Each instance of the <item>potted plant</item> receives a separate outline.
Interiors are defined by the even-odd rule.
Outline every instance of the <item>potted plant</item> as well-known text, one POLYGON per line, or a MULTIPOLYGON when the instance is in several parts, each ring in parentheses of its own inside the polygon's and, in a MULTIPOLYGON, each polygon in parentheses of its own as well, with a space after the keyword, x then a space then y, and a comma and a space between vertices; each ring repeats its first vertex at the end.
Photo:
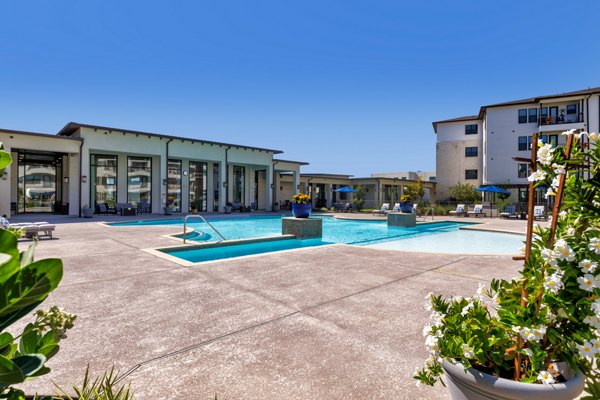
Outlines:
POLYGON ((292 212, 295 218, 307 218, 310 216, 312 207, 311 198, 307 194, 300 193, 293 195, 291 204, 292 206, 292 212))
POLYGON ((412 213, 414 207, 414 203, 411 201, 411 197, 408 195, 402 195, 400 198, 400 211, 404 213, 412 213))
POLYGON ((82 207, 82 213, 84 218, 92 218, 93 214, 93 212, 92 208, 88 207, 88 205, 87 204, 82 207))
POLYGON ((598 367, 600 356, 600 181, 600 147, 596 146, 597 135, 567 131, 567 146, 555 148, 537 141, 537 135, 533 135, 528 215, 528 229, 524 256, 515 258, 525 261, 519 277, 509 280, 492 280, 489 289, 482 286, 472 298, 456 296, 448 299, 432 294, 427 295, 426 308, 431 311, 431 321, 423 331, 431 356, 414 376, 420 383, 434 385, 445 372, 452 399, 575 399, 585 389, 590 396, 582 399, 600 399, 600 374, 598 367), (536 187, 548 187, 546 198, 554 197, 555 203, 550 228, 541 228, 533 225, 534 195, 536 187), (589 143, 581 142, 584 135, 590 139, 589 143))

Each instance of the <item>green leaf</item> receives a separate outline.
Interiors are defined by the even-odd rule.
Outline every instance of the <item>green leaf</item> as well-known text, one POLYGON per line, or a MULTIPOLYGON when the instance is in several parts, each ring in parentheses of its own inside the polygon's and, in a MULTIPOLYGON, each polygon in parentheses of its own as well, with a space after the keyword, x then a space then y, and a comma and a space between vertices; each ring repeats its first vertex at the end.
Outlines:
POLYGON ((29 354, 38 353, 38 342, 41 338, 37 331, 33 330, 33 324, 29 324, 25 329, 26 332, 22 335, 19 344, 19 352, 22 354, 29 354))
POLYGON ((0 384, 7 385, 18 383, 24 382, 24 377, 20 368, 12 361, 6 358, 7 357, 0 356, 0 384))
POLYGON ((34 374, 42 368, 46 360, 46 357, 40 354, 30 354, 18 357, 17 357, 12 360, 15 365, 21 370, 24 377, 28 377, 34 374))
POLYGON ((34 258, 34 252, 37 242, 33 242, 26 250, 21 253, 20 258, 20 265, 23 266, 27 265, 33 262, 34 258))
POLYGON ((5 151, 1 150, 0 151, 0 173, 3 173, 6 168, 12 163, 12 158, 11 154, 5 151))
POLYGON ((0 266, 0 284, 4 283, 7 280, 15 273, 19 270, 19 251, 17 245, 17 237, 12 233, 7 230, 0 229, 0 253, 5 254, 11 257, 11 260, 2 262, 0 266))

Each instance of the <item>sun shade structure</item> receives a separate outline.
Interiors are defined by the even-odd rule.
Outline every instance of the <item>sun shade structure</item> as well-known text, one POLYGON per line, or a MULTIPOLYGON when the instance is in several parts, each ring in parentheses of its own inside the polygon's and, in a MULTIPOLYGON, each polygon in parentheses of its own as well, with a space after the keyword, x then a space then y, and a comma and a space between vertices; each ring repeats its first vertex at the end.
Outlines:
POLYGON ((356 190, 348 187, 346 186, 344 186, 340 188, 332 191, 335 191, 333 192, 348 193, 352 193, 356 192, 356 190))

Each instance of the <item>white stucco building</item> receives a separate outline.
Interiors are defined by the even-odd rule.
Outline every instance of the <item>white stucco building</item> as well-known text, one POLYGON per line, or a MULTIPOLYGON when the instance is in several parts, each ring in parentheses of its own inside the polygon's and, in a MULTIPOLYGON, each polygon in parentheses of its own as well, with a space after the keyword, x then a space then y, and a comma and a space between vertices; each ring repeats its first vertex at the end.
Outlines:
MULTIPOLYGON (((572 92, 536 97, 482 106, 477 115, 456 118, 433 122, 434 131, 437 135, 436 154, 436 175, 438 200, 448 199, 448 187, 458 183, 469 183, 476 186, 485 185, 496 185, 510 191, 514 202, 527 202, 528 177, 529 173, 527 164, 515 162, 512 157, 530 157, 531 134, 538 132, 544 142, 563 145, 566 139, 561 134, 564 130, 575 129, 598 132, 600 128, 600 87, 572 92)), ((536 192, 536 202, 544 203, 543 189, 536 192)))
POLYGON ((82 207, 94 208, 102 203, 111 207, 118 203, 145 204, 152 213, 161 213, 165 204, 170 204, 175 212, 208 211, 223 211, 227 202, 269 211, 280 193, 276 186, 280 173, 288 174, 290 182, 287 197, 300 189, 300 166, 307 163, 275 159, 282 151, 244 145, 219 142, 70 122, 55 135, 0 129, 0 141, 11 154, 14 162, 0 178, 0 215, 33 212, 47 212, 80 215, 82 207))

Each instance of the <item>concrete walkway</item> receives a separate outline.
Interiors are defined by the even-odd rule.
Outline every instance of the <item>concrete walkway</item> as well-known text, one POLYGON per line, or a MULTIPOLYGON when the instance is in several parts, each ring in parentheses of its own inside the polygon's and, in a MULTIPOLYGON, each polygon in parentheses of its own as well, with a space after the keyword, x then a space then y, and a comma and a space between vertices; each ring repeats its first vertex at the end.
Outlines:
POLYGON ((421 331, 429 316, 422 306, 427 292, 471 295, 480 283, 495 277, 511 278, 520 266, 508 256, 473 256, 413 253, 340 245, 326 246, 201 264, 193 267, 184 267, 153 256, 139 249, 174 244, 173 240, 160 235, 179 231, 177 227, 109 227, 93 222, 67 219, 55 229, 57 239, 40 241, 35 257, 61 257, 65 266, 64 280, 43 306, 58 305, 78 315, 75 328, 70 331, 57 356, 49 364, 53 373, 26 384, 27 390, 47 394, 53 393, 52 381, 66 388, 81 382, 87 364, 96 374, 115 365, 140 399, 208 399, 218 393, 220 399, 449 399, 445 387, 417 388, 411 375, 426 357, 421 331))

